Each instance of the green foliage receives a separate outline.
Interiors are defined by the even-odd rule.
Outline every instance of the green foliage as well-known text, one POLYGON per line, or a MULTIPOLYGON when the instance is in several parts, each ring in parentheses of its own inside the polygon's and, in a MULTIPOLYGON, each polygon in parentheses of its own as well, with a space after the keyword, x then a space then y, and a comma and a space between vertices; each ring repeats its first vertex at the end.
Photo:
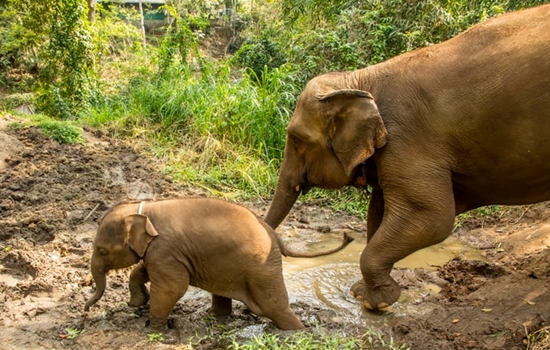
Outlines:
MULTIPOLYGON (((179 69, 175 68, 162 75, 152 74, 134 78, 125 93, 108 101, 110 107, 102 110, 120 117, 128 114, 145 119, 159 126, 164 133, 176 135, 189 135, 199 137, 211 135, 220 140, 225 139, 232 143, 245 146, 253 150, 267 162, 281 158, 285 135, 284 129, 290 118, 297 91, 297 87, 288 82, 293 79, 283 67, 264 73, 262 84, 258 84, 247 78, 233 80, 229 67, 217 67, 205 63, 201 73, 188 66, 179 69)), ((99 110, 94 110, 100 118, 99 110)))
POLYGON ((235 337, 235 335, 229 337, 231 340, 231 345, 227 349, 238 350, 257 350, 266 349, 281 350, 285 349, 304 350, 331 350, 335 349, 346 350, 374 349, 395 350, 407 350, 406 345, 400 345, 395 343, 391 337, 387 342, 381 334, 369 328, 366 333, 361 337, 347 337, 330 334, 318 334, 310 332, 297 332, 284 336, 278 334, 268 333, 264 333, 249 340, 244 342, 235 337))
POLYGON ((47 1, 19 0, 5 0, 0 3, 0 82, 2 86, 27 89, 34 83, 40 60, 39 53, 47 41, 51 19, 52 9, 47 1))
POLYGON ((239 65, 246 68, 250 74, 260 82, 262 81, 264 72, 268 72, 273 69, 278 68, 285 63, 286 60, 278 45, 266 35, 265 35, 258 39, 250 39, 244 42, 244 43, 236 53, 233 59, 239 65))
POLYGON ((492 0, 458 1, 431 0, 416 2, 393 0, 363 0, 359 1, 341 0, 296 2, 288 0, 281 0, 282 15, 286 22, 286 32, 291 30, 300 34, 289 37, 279 37, 285 47, 290 47, 287 57, 292 64, 305 68, 308 79, 315 75, 329 71, 355 69, 381 62, 404 52, 443 41, 459 33, 474 24, 493 16, 506 12, 548 2, 544 0, 518 1, 498 1, 492 0))
POLYGON ((267 195, 275 188, 277 168, 283 152, 285 139, 285 128, 290 118, 298 90, 291 73, 285 66, 264 72, 262 82, 247 76, 235 80, 231 67, 205 62, 198 68, 189 64, 169 67, 163 74, 152 72, 133 78, 124 93, 105 100, 105 104, 99 104, 91 112, 86 122, 94 125, 109 121, 118 130, 146 130, 154 144, 152 148, 158 156, 167 156, 167 151, 177 149, 168 153, 172 158, 168 163, 166 171, 176 179, 207 187, 215 193, 241 191, 243 197, 254 195, 267 195))
POLYGON ((160 342, 164 341, 164 337, 162 333, 148 333, 147 335, 149 343, 150 342, 160 342))
POLYGON ((309 24, 313 24, 316 29, 316 25, 324 21, 334 21, 338 16, 340 14, 348 8, 353 6, 352 2, 348 0, 329 0, 331 1, 318 0, 300 1, 284 0, 280 2, 282 17, 289 23, 295 23, 303 20, 309 24))
POLYGON ((83 133, 82 129, 66 121, 59 121, 50 119, 46 117, 41 117, 43 118, 38 118, 37 125, 42 131, 45 135, 60 143, 69 144, 84 143, 83 133))
POLYGON ((86 16, 87 10, 84 2, 77 0, 52 0, 53 11, 50 35, 49 41, 44 56, 45 65, 41 75, 41 81, 37 96, 37 107, 43 112, 53 117, 65 119, 73 119, 86 111, 90 106, 90 102, 97 92, 96 87, 96 77, 94 57, 86 16))
POLYGON ((218 15, 219 8, 222 8, 225 1, 223 0, 203 0, 199 1, 195 0, 178 0, 172 2, 178 14, 183 17, 194 16, 199 16, 207 18, 212 18, 218 15))
POLYGON ((67 339, 73 339, 77 337, 85 332, 85 329, 80 330, 76 328, 67 328, 65 329, 67 333, 66 336, 67 339))
POLYGON ((192 53, 196 57, 200 58, 198 40, 203 30, 209 25, 209 21, 203 17, 188 16, 183 18, 179 16, 173 7, 165 6, 165 8, 176 20, 174 26, 168 26, 165 34, 158 51, 158 64, 161 75, 167 73, 171 67, 180 65, 185 68, 192 53))
POLYGON ((369 198, 367 189, 362 188, 346 187, 336 191, 332 190, 316 189, 318 188, 313 189, 305 196, 303 200, 308 202, 311 201, 321 201, 328 207, 337 212, 347 212, 363 219, 366 219, 367 210, 369 198))
POLYGON ((6 96, 0 99, 0 109, 4 109, 9 110, 25 105, 30 106, 34 105, 34 101, 35 97, 33 93, 15 93, 6 96))
POLYGON ((96 3, 96 20, 90 24, 91 42, 96 65, 100 63, 100 68, 104 63, 114 62, 121 57, 130 60, 143 60, 143 58, 132 56, 132 54, 143 54, 142 38, 140 29, 128 20, 123 20, 126 18, 137 21, 138 12, 131 9, 116 8, 116 3, 110 3, 110 9, 104 8, 101 3, 96 3), (121 19, 120 13, 124 14, 121 19))
POLYGON ((296 350, 331 350, 335 349, 344 350, 366 349, 373 350, 408 350, 407 345, 395 343, 392 337, 384 336, 369 326, 364 334, 356 336, 328 333, 321 328, 310 328, 306 333, 305 331, 274 333, 263 331, 259 335, 251 334, 239 328, 217 323, 213 317, 208 317, 206 321, 206 334, 191 338, 189 345, 195 348, 201 348, 205 345, 210 348, 237 350, 258 350, 262 349, 277 350, 291 349, 296 350))
POLYGON ((480 223, 489 222, 497 222, 499 218, 505 215, 510 217, 513 216, 513 212, 517 207, 504 206, 496 205, 488 205, 490 206, 485 206, 474 209, 461 214, 456 217, 454 230, 467 224, 473 225, 474 222, 480 223))
POLYGON ((241 344, 235 339, 229 349, 236 350, 257 350, 266 349, 281 350, 285 349, 306 350, 311 350, 354 349, 363 349, 361 340, 352 338, 342 338, 334 336, 326 336, 316 339, 311 333, 299 332, 286 337, 282 337, 276 334, 263 333, 259 336, 255 336, 248 342, 241 344))
MULTIPOLYGON (((285 131, 299 93, 308 79, 317 74, 329 71, 350 70, 385 60, 406 51, 445 40, 477 22, 497 14, 545 2, 541 1, 484 0, 464 1, 429 0, 418 2, 391 0, 323 0, 254 2, 254 7, 249 14, 237 2, 218 0, 197 1, 189 0, 172 1, 165 8, 176 21, 162 36, 149 36, 144 49, 140 30, 132 24, 139 18, 137 12, 124 10, 107 11, 98 3, 96 21, 90 24, 86 19, 86 2, 78 0, 2 0, 0 6, 0 83, 9 89, 35 90, 36 104, 42 112, 57 119, 72 120, 110 129, 114 135, 148 141, 150 152, 166 159, 165 172, 175 178, 225 196, 235 194, 243 198, 271 195, 276 183, 277 173, 285 145, 285 131), (201 55, 200 44, 214 21, 228 26, 234 35, 245 25, 250 24, 242 36, 248 38, 234 57, 215 61, 201 55)), ((364 193, 353 189, 335 192, 312 191, 307 200, 324 200, 333 208, 364 215, 364 193)), ((77 139, 66 126, 45 124, 44 130, 56 130, 62 143, 77 139)), ((10 101, 3 99, 2 108, 14 108, 10 101)))
POLYGON ((24 127, 23 123, 17 122, 10 122, 7 126, 8 129, 10 130, 14 130, 14 131, 22 129, 24 127))

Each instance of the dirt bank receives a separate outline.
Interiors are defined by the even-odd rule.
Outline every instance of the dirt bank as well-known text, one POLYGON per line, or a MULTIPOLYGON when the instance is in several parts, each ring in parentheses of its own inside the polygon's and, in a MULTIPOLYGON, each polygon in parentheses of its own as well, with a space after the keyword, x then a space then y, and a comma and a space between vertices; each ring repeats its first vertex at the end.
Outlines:
MULTIPOLYGON (((93 291, 89 263, 97 222, 107 208, 117 202, 204 195, 199 191, 171 181, 161 174, 162 165, 159 160, 145 158, 123 143, 112 139, 98 131, 88 130, 86 145, 62 145, 48 139, 33 127, 6 128, 9 117, 0 117, 0 345, 0 349, 131 349, 182 349, 192 336, 192 349, 209 349, 224 348, 226 344, 215 336, 224 329, 235 329, 243 332, 243 337, 263 331, 279 332, 269 321, 252 315, 237 302, 234 316, 220 321, 224 328, 208 316, 209 295, 193 288, 178 304, 171 315, 172 326, 179 330, 179 344, 172 345, 150 343, 145 330, 148 308, 134 309, 128 307, 127 270, 109 273, 107 290, 101 301, 88 314, 83 311, 84 302, 93 291)), ((525 334, 548 325, 550 314, 550 215, 550 204, 542 203, 536 205, 520 207, 483 222, 478 219, 465 222, 455 234, 459 239, 483 252, 484 260, 455 259, 435 270, 415 269, 395 269, 393 274, 407 291, 418 291, 413 299, 399 302, 405 307, 391 309, 386 313, 384 326, 379 331, 399 342, 404 342, 413 349, 524 349, 525 334), (425 293, 427 284, 435 287, 425 293)), ((311 240, 328 231, 347 230, 361 241, 365 232, 360 219, 345 215, 336 215, 325 208, 305 205, 295 209, 280 231, 287 242, 296 246, 307 236, 311 240), (293 227, 300 227, 300 234, 290 234, 293 227)), ((293 309, 313 332, 323 331, 360 336, 367 329, 363 318, 380 317, 361 310, 358 302, 349 307, 352 316, 337 317, 329 305, 319 306, 291 297, 293 309)), ((261 215, 266 212, 267 203, 243 203, 261 215)), ((350 285, 356 280, 354 275, 338 291, 345 299, 350 285)))

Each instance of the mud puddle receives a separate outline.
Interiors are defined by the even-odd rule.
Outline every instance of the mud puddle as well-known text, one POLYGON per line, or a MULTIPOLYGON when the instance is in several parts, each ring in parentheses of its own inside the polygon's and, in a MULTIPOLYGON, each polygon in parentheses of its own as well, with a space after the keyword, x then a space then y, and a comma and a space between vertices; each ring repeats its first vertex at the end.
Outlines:
MULTIPOLYGON (((357 325, 378 328, 389 328, 395 315, 404 315, 418 307, 410 302, 426 296, 439 293, 442 288, 433 282, 425 281, 414 288, 404 290, 400 300, 384 312, 374 313, 363 309, 360 305, 349 293, 351 285, 361 278, 359 266, 359 258, 366 244, 366 238, 351 234, 348 229, 347 233, 355 237, 354 241, 343 250, 332 255, 306 259, 302 258, 283 258, 284 273, 287 286, 290 295, 297 300, 322 308, 326 308, 334 311, 332 318, 334 322, 345 319, 354 319, 357 325)), ((449 261, 458 257, 470 260, 487 261, 481 250, 473 247, 451 235, 447 240, 439 244, 420 250, 395 264, 396 268, 406 270, 421 268, 427 271, 435 271, 449 261)), ((321 251, 337 244, 337 237, 342 235, 343 231, 319 237, 322 241, 312 244, 308 247, 308 251, 321 251)))

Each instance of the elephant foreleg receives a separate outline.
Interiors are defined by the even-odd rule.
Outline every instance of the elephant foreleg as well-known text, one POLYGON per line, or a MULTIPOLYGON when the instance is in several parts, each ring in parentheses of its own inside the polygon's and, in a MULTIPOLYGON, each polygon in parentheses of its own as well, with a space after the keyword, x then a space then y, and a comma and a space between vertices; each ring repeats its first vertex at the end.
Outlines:
POLYGON ((216 316, 226 316, 231 314, 232 310, 232 299, 213 294, 212 297, 212 302, 211 309, 210 311, 216 316))
POLYGON ((416 251, 442 241, 451 233, 454 220, 454 201, 451 193, 434 198, 433 193, 444 193, 446 189, 450 192, 450 186, 440 186, 440 192, 434 192, 424 195, 420 193, 405 195, 401 192, 398 196, 392 197, 384 193, 386 203, 383 219, 374 235, 370 235, 370 239, 362 253, 360 263, 363 279, 352 286, 351 291, 356 298, 363 301, 364 306, 370 309, 377 309, 384 308, 394 303, 399 298, 401 291, 400 287, 390 275, 393 265, 400 260, 416 251))
POLYGON ((149 301, 149 293, 145 284, 149 282, 149 278, 148 273, 142 261, 140 261, 134 268, 131 273, 129 281, 130 297, 130 301, 128 305, 133 307, 137 307, 141 306, 145 304, 149 301))
POLYGON ((380 226, 384 213, 384 200, 382 191, 378 189, 372 189, 371 197, 368 208, 367 219, 367 242, 370 241, 380 226))

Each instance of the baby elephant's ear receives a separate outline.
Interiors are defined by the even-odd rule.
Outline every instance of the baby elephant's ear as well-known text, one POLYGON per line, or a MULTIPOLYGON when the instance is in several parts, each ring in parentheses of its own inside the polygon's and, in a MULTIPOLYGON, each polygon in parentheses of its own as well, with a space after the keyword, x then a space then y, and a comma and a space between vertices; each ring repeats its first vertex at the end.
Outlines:
POLYGON ((127 227, 128 235, 126 239, 129 244, 130 248, 138 254, 142 259, 149 244, 158 234, 158 233, 147 216, 139 214, 133 214, 125 217, 125 223, 127 227))

